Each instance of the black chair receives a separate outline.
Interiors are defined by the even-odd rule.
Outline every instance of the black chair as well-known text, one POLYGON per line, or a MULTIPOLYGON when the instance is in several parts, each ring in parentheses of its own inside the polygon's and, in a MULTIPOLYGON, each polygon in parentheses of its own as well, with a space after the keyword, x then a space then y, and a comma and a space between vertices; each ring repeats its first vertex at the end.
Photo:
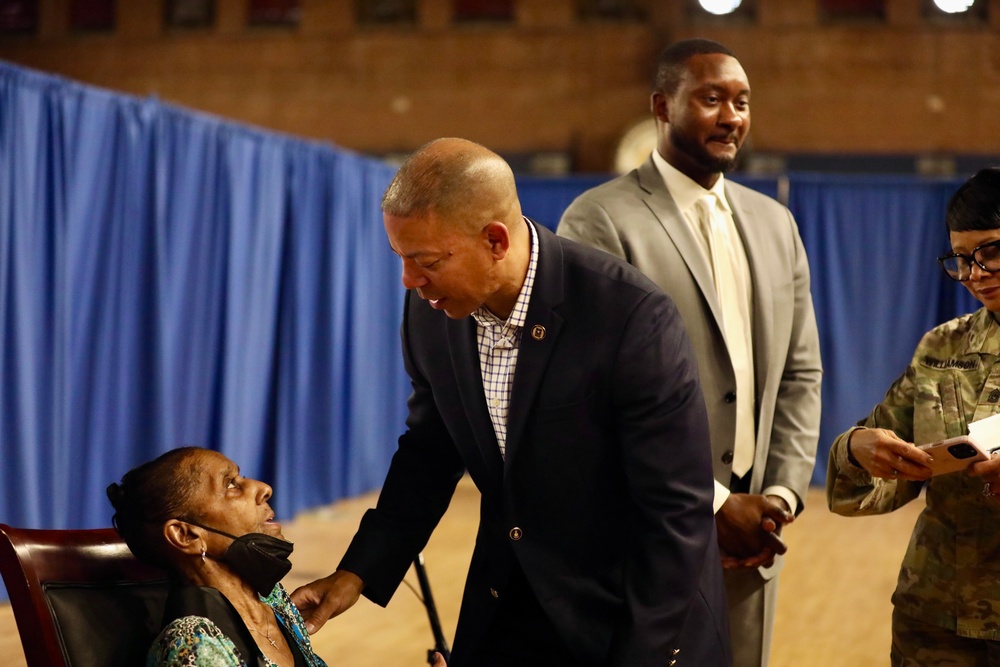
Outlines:
POLYGON ((28 667, 118 667, 144 664, 146 652, 160 629, 168 587, 167 575, 164 571, 137 561, 114 529, 70 530, 20 529, 0 523, 0 572, 7 590, 23 647, 28 667))

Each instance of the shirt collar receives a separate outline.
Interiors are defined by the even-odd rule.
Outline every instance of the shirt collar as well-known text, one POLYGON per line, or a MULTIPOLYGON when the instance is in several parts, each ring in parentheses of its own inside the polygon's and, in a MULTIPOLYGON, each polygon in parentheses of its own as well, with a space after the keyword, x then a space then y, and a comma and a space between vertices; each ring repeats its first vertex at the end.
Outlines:
POLYGON ((666 161, 659 153, 657 149, 652 152, 653 160, 668 190, 682 213, 690 211, 698 200, 710 194, 715 194, 723 209, 731 215, 732 210, 725 194, 725 178, 721 172, 711 189, 706 189, 666 161))
POLYGON ((473 312, 473 316, 479 325, 486 327, 490 326, 523 327, 527 317, 527 312, 537 268, 538 258, 538 244, 537 231, 528 219, 522 217, 530 232, 530 238, 531 248, 528 268, 525 279, 514 306, 505 323, 484 306, 480 306, 477 310, 473 312))

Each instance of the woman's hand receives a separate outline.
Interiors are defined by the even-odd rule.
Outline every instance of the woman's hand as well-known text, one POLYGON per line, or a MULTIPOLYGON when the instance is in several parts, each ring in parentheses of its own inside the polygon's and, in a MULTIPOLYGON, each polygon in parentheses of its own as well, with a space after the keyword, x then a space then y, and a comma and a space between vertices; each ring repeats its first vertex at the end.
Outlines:
MULTIPOLYGON (((873 476, 889 480, 902 479, 914 481, 922 481, 930 478, 933 474, 928 465, 933 459, 929 455, 912 444, 901 439, 892 431, 879 428, 859 428, 852 433, 848 442, 849 452, 862 467, 873 476)), ((1000 491, 1000 470, 997 470, 997 490, 1000 491)))
POLYGON ((1000 495, 1000 452, 992 452, 990 460, 978 462, 969 466, 966 471, 970 476, 981 476, 984 482, 983 495, 989 497, 1000 495))
POLYGON ((447 667, 445 660, 441 653, 437 652, 435 654, 435 661, 432 667, 447 667))

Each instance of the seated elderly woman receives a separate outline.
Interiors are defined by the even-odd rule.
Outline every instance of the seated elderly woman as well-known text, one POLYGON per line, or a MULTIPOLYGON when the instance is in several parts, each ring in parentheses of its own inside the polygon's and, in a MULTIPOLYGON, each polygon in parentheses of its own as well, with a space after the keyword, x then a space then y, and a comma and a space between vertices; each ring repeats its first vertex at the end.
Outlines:
POLYGON ((827 482, 828 505, 834 512, 850 516, 888 513, 913 500, 926 488, 926 505, 915 525, 893 595, 891 665, 996 665, 1000 659, 1000 530, 1000 456, 978 461, 964 471, 932 476, 932 467, 940 464, 918 446, 968 434, 968 424, 1000 413, 1000 187, 1000 168, 979 171, 950 198, 945 219, 953 251, 938 259, 949 278, 961 282, 983 306, 978 310, 935 327, 924 336, 915 351, 910 365, 868 417, 838 437, 831 448, 827 482))
POLYGON ((313 652, 303 620, 278 581, 290 570, 291 542, 286 541, 267 501, 273 493, 267 484, 242 477, 237 466, 222 454, 206 449, 187 447, 170 451, 126 473, 119 484, 111 484, 106 492, 115 510, 113 523, 135 557, 165 569, 176 583, 169 594, 163 629, 151 648, 146 665, 213 665, 324 666, 324 662, 313 652))
MULTIPOLYGON (((324 662, 313 651, 303 620, 279 581, 290 569, 291 542, 285 540, 268 502, 273 490, 265 483, 240 476, 239 467, 219 452, 195 447, 176 448, 126 473, 120 483, 112 483, 106 492, 115 510, 113 523, 135 557, 167 570, 174 582, 167 600, 163 629, 149 650, 147 667, 206 666, 326 667, 324 662)), ((443 657, 434 666, 444 667, 443 657)))

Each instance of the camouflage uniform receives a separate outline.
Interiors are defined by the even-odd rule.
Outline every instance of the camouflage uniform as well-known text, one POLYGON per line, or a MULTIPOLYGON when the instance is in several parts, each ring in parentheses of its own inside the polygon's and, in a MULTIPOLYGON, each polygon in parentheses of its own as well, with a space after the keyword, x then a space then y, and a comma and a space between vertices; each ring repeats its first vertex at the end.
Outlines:
MULTIPOLYGON (((960 636, 1000 641, 1000 499, 983 497, 983 480, 960 472, 934 477, 927 482, 926 507, 917 520, 900 571, 892 601, 897 611, 912 617, 954 631, 960 636)), ((923 336, 905 373, 891 386, 884 399, 859 426, 890 429, 902 439, 919 445, 968 433, 968 424, 1000 411, 1000 327, 985 308, 938 326, 923 336)), ((831 510, 846 517, 889 513, 917 497, 925 483, 877 478, 848 462, 846 445, 853 428, 836 439, 830 452, 826 496, 831 510)))

